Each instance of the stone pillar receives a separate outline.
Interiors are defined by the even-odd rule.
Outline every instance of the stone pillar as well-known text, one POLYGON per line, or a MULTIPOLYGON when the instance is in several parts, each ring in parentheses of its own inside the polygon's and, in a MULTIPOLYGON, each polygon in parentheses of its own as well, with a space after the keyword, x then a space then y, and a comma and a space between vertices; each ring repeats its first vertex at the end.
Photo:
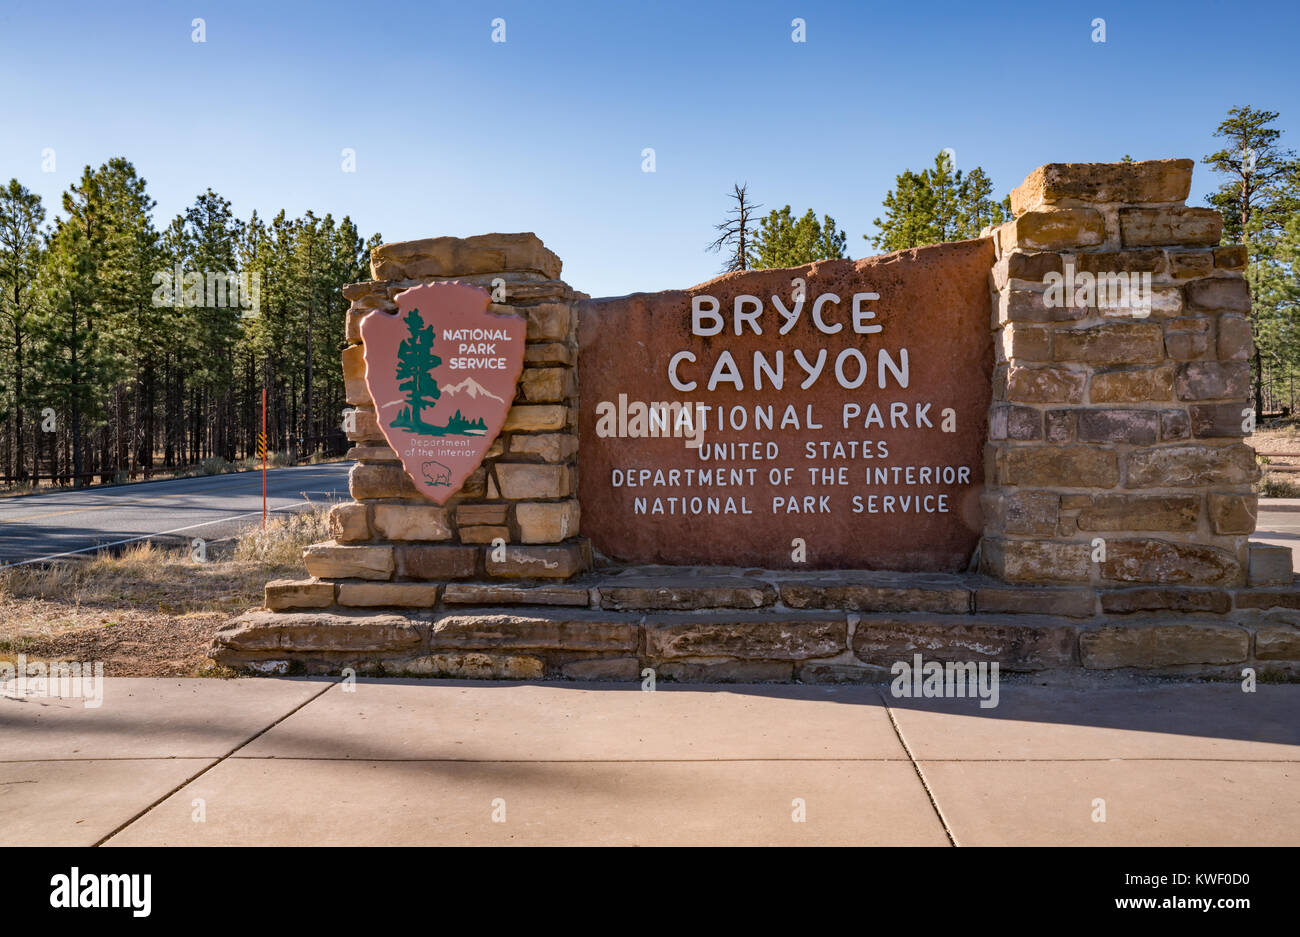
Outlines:
POLYGON ((1259 476, 1253 451, 1242 439, 1250 431, 1250 294, 1242 273, 1247 257, 1241 245, 1219 246, 1222 218, 1211 208, 1186 207, 1193 163, 1184 159, 1110 164, 1048 164, 1034 171, 1011 196, 1014 219, 994 231, 999 256, 992 274, 996 366, 986 459, 985 528, 980 557, 983 571, 1010 582, 1070 582, 1112 586, 1147 583, 1232 586, 1246 584, 1250 562, 1247 541, 1255 526, 1256 498, 1250 485, 1259 476))
POLYGON ((383 245, 372 251, 370 281, 347 286, 346 347, 342 353, 346 400, 355 410, 350 457, 358 460, 348 477, 352 501, 334 506, 329 517, 333 540, 308 547, 304 559, 312 581, 268 583, 265 606, 274 610, 313 607, 433 607, 445 582, 465 579, 564 580, 590 566, 590 548, 578 534, 575 303, 584 297, 559 279, 562 261, 532 233, 437 238, 383 245), (366 384, 360 321, 374 310, 396 312, 395 295, 413 286, 452 279, 494 291, 493 313, 518 315, 528 319, 524 369, 502 431, 475 472, 443 507, 418 492, 380 431, 366 384))

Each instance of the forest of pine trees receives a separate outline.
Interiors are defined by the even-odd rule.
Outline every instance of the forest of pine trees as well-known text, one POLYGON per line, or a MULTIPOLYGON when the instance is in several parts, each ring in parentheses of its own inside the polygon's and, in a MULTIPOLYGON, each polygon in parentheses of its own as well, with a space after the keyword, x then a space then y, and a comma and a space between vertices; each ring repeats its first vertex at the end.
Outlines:
POLYGON ((267 390, 267 448, 296 459, 341 452, 346 444, 340 426, 345 405, 340 355, 347 304, 339 290, 344 284, 369 279, 368 255, 380 236, 364 238, 348 217, 315 216, 237 219, 228 201, 209 189, 160 230, 152 214, 155 204, 132 163, 119 157, 83 174, 64 194, 57 217, 16 179, 0 189, 0 483, 30 484, 51 478, 81 484, 183 469, 214 459, 235 462, 257 452, 262 388, 267 390))

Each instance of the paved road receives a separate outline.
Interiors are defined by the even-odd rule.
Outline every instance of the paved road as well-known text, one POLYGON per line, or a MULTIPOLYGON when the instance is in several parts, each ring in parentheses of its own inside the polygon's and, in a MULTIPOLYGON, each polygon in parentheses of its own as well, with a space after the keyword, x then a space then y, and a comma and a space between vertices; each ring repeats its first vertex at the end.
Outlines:
POLYGON ((0 699, 0 845, 724 844, 961 845, 1299 845, 1300 686, 1264 684, 1245 694, 1236 683, 1194 684, 1107 679, 1040 686, 1041 677, 1001 681, 997 707, 983 709, 975 699, 894 699, 887 687, 693 686, 641 691, 640 684, 486 684, 476 681, 273 679, 106 679, 100 699, 0 699), (1097 797, 1105 799, 1106 822, 1096 822, 1097 797))
POLYGON ((1300 557, 1300 499, 1264 499, 1260 501, 1256 533, 1250 537, 1252 541, 1293 548, 1293 569, 1300 557))
MULTIPOLYGON (((19 564, 62 556, 92 553, 102 548, 148 538, 184 541, 197 537, 212 541, 231 535, 261 514, 261 472, 247 472, 0 499, 0 564, 19 564)), ((351 462, 274 469, 267 472, 267 508, 274 511, 305 509, 308 499, 317 503, 347 499, 347 476, 351 462)))

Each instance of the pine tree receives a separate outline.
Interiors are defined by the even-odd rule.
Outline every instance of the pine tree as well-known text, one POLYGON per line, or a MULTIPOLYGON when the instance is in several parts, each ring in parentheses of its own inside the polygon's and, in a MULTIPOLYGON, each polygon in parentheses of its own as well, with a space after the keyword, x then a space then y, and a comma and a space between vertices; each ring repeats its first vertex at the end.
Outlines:
MULTIPOLYGON (((1213 135, 1226 140, 1228 145, 1202 159, 1205 164, 1229 178, 1206 200, 1224 215, 1223 243, 1246 243, 1249 267, 1247 276, 1253 288, 1267 283, 1276 264, 1272 255, 1289 222, 1300 210, 1300 164, 1294 152, 1280 148, 1281 131, 1272 126, 1279 113, 1246 107, 1232 107, 1213 135)), ((1284 352, 1277 329, 1276 310, 1265 314, 1257 297, 1252 302, 1251 318, 1257 341, 1252 362, 1256 420, 1262 419, 1264 407, 1264 365, 1266 358, 1282 366, 1284 352)))
POLYGON ((433 326, 426 326, 418 309, 412 309, 404 319, 409 335, 400 343, 397 354, 398 362, 396 374, 399 389, 404 393, 407 406, 392 423, 422 435, 442 435, 443 428, 435 427, 424 420, 422 411, 434 405, 442 394, 432 373, 441 363, 441 358, 434 354, 433 347, 436 330, 433 326))
POLYGON ((846 235, 837 229, 834 219, 827 214, 819 223, 813 210, 809 209, 797 220, 793 219, 790 206, 786 205, 781 210, 773 210, 759 222, 759 226, 753 237, 748 264, 754 269, 794 267, 826 259, 844 258, 846 235))
POLYGON ((875 236, 863 236, 877 249, 889 252, 930 244, 978 237, 982 228, 1003 224, 1010 216, 1009 197, 997 203, 991 199, 992 182, 982 168, 976 166, 967 176, 960 170, 954 171, 949 154, 942 152, 936 156, 934 167, 918 173, 906 170, 896 178, 896 187, 888 192, 883 202, 886 213, 885 219, 876 218, 873 222, 879 230, 875 236))
POLYGON ((9 362, 0 376, 5 391, 6 447, 4 474, 13 476, 20 484, 27 479, 25 439, 35 432, 35 421, 29 428, 26 417, 27 397, 30 391, 26 384, 29 349, 34 340, 33 321, 37 291, 36 283, 42 255, 42 226, 46 214, 40 198, 12 179, 6 188, 0 188, 0 318, 4 323, 0 341, 0 362, 9 362), (11 444, 14 450, 11 462, 9 448, 11 444))

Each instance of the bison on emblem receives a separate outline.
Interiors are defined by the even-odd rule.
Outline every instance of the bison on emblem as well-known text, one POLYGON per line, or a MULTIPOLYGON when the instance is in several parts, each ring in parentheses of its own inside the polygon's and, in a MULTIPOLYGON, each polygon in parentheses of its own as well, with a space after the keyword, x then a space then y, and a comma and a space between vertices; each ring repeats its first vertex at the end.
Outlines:
POLYGON ((433 485, 450 485, 451 468, 435 460, 424 461, 422 468, 422 472, 428 484, 433 485))

